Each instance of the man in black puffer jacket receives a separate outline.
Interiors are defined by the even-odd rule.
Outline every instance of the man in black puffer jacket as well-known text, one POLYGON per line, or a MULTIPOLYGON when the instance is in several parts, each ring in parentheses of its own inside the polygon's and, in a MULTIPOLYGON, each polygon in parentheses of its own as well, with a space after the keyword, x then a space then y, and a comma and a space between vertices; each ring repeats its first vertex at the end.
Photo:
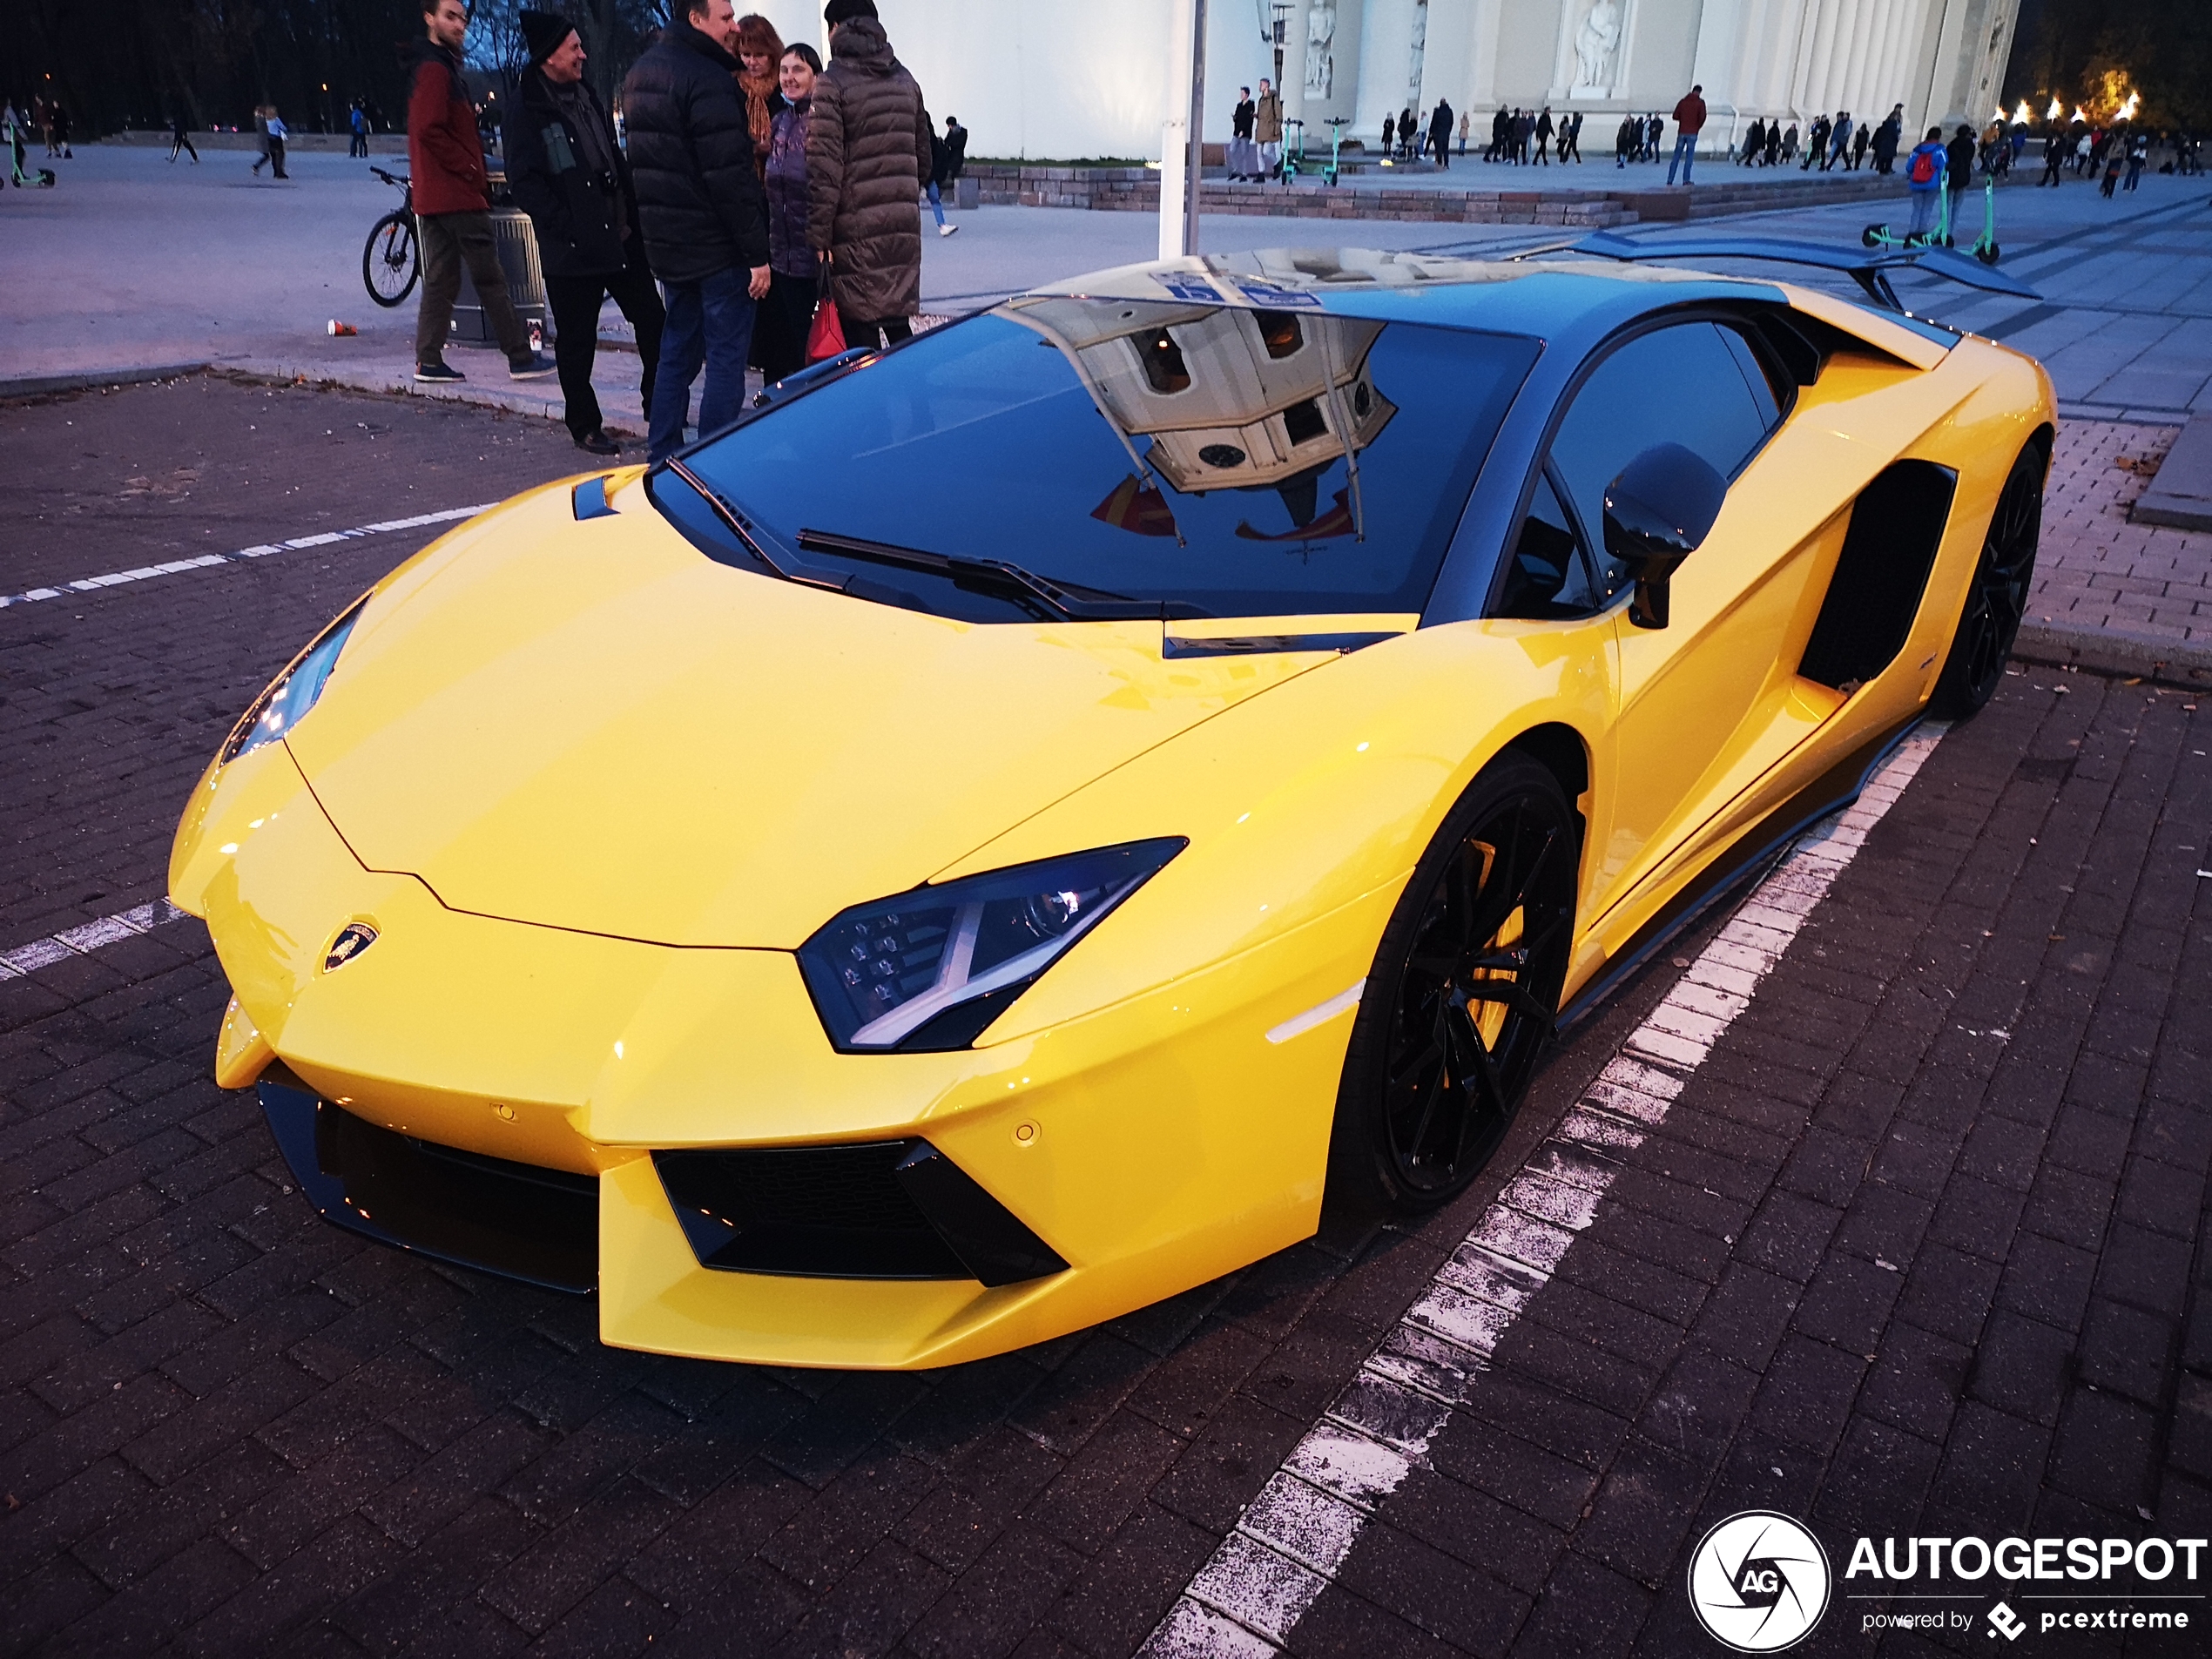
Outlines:
POLYGON ((735 18, 730 0, 687 0, 689 10, 676 17, 632 70, 624 90, 628 151, 648 257, 665 287, 667 314, 650 415, 649 458, 658 462, 682 445, 692 382, 704 362, 706 373, 698 424, 703 436, 729 423, 741 410, 756 301, 769 291, 770 270, 765 207, 744 104, 736 90, 735 18))
POLYGON ((511 107, 502 139, 511 193, 532 220, 556 334, 555 354, 565 401, 565 421, 578 448, 602 456, 618 453, 619 446, 607 435, 591 381, 601 307, 610 294, 633 327, 643 367, 642 401, 651 410, 664 314, 646 260, 630 173, 604 110, 582 77, 586 55, 577 30, 564 17, 524 9, 518 20, 530 55, 520 87, 519 108, 511 107))

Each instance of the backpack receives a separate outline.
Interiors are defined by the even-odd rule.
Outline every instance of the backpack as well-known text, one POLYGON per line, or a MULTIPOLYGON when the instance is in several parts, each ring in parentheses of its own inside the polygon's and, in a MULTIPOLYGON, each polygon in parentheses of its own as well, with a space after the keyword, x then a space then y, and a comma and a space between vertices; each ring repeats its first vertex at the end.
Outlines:
POLYGON ((1936 164, 1934 153, 1925 149, 1912 158, 1908 179, 1912 185, 1922 185, 1932 183, 1936 177, 1936 164))

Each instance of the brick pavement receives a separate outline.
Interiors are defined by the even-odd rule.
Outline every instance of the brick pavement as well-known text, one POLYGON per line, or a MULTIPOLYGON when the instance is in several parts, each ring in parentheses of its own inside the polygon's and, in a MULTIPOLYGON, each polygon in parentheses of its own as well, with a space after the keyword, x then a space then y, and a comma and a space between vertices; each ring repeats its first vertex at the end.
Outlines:
POLYGON ((2089 631, 2119 630, 2134 636, 2212 647, 2212 534, 2133 523, 2128 513, 2175 439, 2180 428, 2068 420, 2061 424, 2054 464, 2053 488, 2047 493, 2043 538, 2027 615, 2035 620, 2089 631))
MULTIPOLYGON (((1129 1654, 1141 1642, 1273 1470, 1673 978, 1665 960, 1555 1055, 1492 1173, 1422 1228, 1327 1235, 1159 1307, 1016 1355, 921 1376, 841 1374, 715 1366, 599 1349, 590 1305, 421 1263, 331 1230, 307 1215, 249 1098, 214 1089, 206 1058, 225 991, 200 929, 184 922, 0 984, 0 1643, 8 1652, 664 1653, 1129 1654)), ((2212 1532, 2212 1268, 2199 1249, 2212 1127, 2202 1009, 2212 981, 2199 893, 2212 808, 2211 733, 2188 693, 2033 670, 1943 743, 1666 1118, 1622 1163, 1597 1217, 1291 1639, 1298 1653, 1710 1652, 1686 1627, 1680 1567, 1704 1521, 1757 1501, 1809 1517, 1832 1548, 1851 1532, 2212 1532)), ((354 542, 0 617, 0 759, 11 832, 0 877, 0 948, 154 895, 178 801, 236 709, 290 649, 403 548, 354 542)), ((354 459, 355 495, 254 503, 222 543, 295 532, 294 502, 353 523, 419 469, 354 459)), ((145 529, 89 496, 68 537, 100 570, 145 529)), ((572 469, 565 442, 539 426, 540 444, 494 454, 507 489, 572 469)), ((413 426, 436 405, 361 402, 393 412, 393 458, 477 429, 413 426)), ((173 502, 158 533, 190 532, 200 504, 173 502)), ((1858 1642, 1832 1613, 1817 1649, 1858 1642)))

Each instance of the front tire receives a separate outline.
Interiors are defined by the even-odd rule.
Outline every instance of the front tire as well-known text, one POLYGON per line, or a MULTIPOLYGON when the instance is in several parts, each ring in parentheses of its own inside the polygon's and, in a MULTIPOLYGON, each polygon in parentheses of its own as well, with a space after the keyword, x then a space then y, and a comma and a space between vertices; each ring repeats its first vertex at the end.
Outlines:
POLYGON ((2024 613, 2039 543, 2047 455, 2040 442, 2032 442, 2016 459, 1992 516, 1947 657, 1930 702, 1930 712, 1939 718, 1967 719, 1987 703, 2000 684, 2024 613))
POLYGON ((1351 1035, 1331 1146, 1330 1203, 1402 1215, 1434 1210, 1463 1190, 1488 1162, 1514 1122, 1553 1030, 1571 948, 1581 846, 1581 821, 1553 772, 1527 756, 1508 753, 1484 770, 1454 806, 1418 866, 1386 928, 1351 1035))
POLYGON ((402 304, 417 283, 420 267, 414 218, 403 211, 394 211, 378 221, 371 232, 363 251, 363 280, 369 296, 381 306, 391 309, 402 304))

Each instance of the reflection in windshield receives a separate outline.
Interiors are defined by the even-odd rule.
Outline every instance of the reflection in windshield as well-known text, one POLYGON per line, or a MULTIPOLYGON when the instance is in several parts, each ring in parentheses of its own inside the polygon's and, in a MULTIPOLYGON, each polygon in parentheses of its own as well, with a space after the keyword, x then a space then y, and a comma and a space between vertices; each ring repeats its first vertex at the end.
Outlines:
MULTIPOLYGON (((1289 528, 1271 532, 1241 521, 1235 533, 1246 539, 1311 541, 1359 533, 1352 508, 1359 451, 1374 442, 1397 410, 1372 383, 1367 358, 1383 323, 1330 316, 1318 308, 1246 310, 1212 305, 1112 304, 1069 297, 1010 301, 1002 310, 1011 320, 1036 331, 1064 354, 1105 417, 1123 434, 1153 438, 1144 460, 1181 494, 1201 495, 1212 489, 1273 489, 1288 514, 1289 528), (1350 481, 1325 515, 1319 511, 1319 480, 1332 461, 1345 456, 1350 481)), ((1139 477, 1121 480, 1092 515, 1121 529, 1153 536, 1176 534, 1174 514, 1161 492, 1139 477)))
POLYGON ((1114 595, 1178 616, 1266 617, 1420 610, 1498 425, 1540 348, 1528 338, 1340 314, 1310 293, 1280 287, 1245 305, 1178 293, 1158 300, 1031 295, 923 335, 864 367, 774 406, 685 455, 704 486, 743 506, 758 533, 820 567, 850 571, 846 594, 976 622, 1035 621, 1037 607, 972 568, 979 561, 1014 566, 1064 593, 1114 595), (896 559, 846 554, 868 543, 900 550, 896 559))

